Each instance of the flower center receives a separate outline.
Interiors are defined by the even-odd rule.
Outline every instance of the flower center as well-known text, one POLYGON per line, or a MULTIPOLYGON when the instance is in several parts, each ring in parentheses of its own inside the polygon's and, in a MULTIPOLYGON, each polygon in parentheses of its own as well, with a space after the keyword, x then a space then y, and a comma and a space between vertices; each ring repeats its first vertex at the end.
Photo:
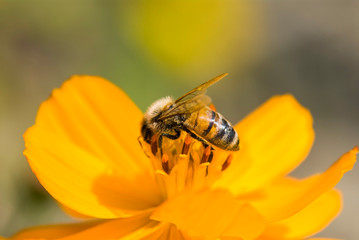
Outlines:
POLYGON ((160 143, 159 145, 158 136, 152 136, 151 144, 147 144, 141 137, 140 142, 146 154, 151 160, 157 180, 165 197, 170 198, 181 192, 188 190, 197 190, 202 188, 209 187, 221 176, 222 172, 228 168, 232 159, 232 154, 220 149, 214 149, 195 139, 191 138, 189 134, 183 132, 179 138, 175 140, 173 140, 163 137, 161 145, 160 143))

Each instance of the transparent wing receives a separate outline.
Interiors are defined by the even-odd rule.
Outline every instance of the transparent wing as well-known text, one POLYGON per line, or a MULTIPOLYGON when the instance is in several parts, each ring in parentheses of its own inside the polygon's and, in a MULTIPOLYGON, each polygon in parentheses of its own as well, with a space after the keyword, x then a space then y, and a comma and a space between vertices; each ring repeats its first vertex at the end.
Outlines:
POLYGON ((183 96, 177 99, 175 102, 177 104, 186 100, 194 98, 194 97, 205 93, 208 87, 210 87, 210 86, 224 78, 224 77, 228 75, 228 73, 224 73, 204 83, 193 89, 187 93, 183 96))
POLYGON ((209 96, 202 94, 204 95, 199 95, 185 101, 183 101, 178 104, 175 103, 172 108, 170 108, 166 111, 162 113, 161 117, 159 117, 159 120, 161 120, 172 117, 177 115, 181 115, 191 113, 198 111, 202 108, 209 105, 211 103, 211 99, 209 96))
POLYGON ((159 120, 161 120, 178 115, 189 113, 192 113, 199 110, 204 107, 209 105, 211 103, 211 99, 209 96, 205 95, 207 88, 222 79, 229 74, 224 73, 204 83, 193 89, 186 94, 175 101, 172 107, 167 110, 163 112, 159 120))

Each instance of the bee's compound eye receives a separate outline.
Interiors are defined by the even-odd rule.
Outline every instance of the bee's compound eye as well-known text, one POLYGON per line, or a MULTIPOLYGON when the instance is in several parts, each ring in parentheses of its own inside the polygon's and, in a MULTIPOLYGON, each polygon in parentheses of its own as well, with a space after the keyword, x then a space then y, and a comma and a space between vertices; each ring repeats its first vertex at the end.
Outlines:
POLYGON ((150 139, 152 136, 153 135, 151 131, 148 127, 146 123, 144 123, 141 128, 141 134, 145 141, 148 143, 150 142, 150 139))
POLYGON ((145 122, 143 125, 142 123, 141 132, 142 136, 144 137, 145 136, 146 128, 147 128, 145 122))

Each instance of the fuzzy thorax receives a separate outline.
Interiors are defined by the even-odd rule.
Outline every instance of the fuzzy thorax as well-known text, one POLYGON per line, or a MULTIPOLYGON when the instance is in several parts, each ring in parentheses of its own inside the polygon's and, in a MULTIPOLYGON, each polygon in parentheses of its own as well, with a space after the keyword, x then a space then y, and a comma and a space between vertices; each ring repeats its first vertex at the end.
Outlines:
POLYGON ((174 101, 172 97, 168 96, 167 96, 156 101, 150 105, 144 115, 144 121, 147 125, 150 128, 154 131, 156 131, 158 127, 156 121, 154 121, 158 115, 166 109, 171 105, 172 105, 174 101))

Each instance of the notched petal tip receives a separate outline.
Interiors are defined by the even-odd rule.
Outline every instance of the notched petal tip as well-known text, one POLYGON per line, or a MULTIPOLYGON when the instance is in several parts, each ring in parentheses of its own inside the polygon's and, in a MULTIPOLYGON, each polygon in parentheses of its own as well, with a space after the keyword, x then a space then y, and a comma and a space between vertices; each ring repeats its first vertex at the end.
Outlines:
POLYGON ((359 147, 358 146, 354 146, 352 150, 350 151, 354 154, 357 155, 359 151, 359 147))
POLYGON ((252 199, 251 203, 263 215, 272 222, 275 222, 289 217, 297 213, 306 207, 323 194, 335 187, 335 186, 342 178, 345 172, 351 170, 356 160, 356 153, 358 152, 357 148, 353 148, 353 149, 344 154, 331 166, 323 173, 314 175, 305 179, 299 180, 288 178, 280 179, 272 184, 263 189, 266 197, 261 199, 252 199), (277 204, 283 200, 285 198, 285 204, 277 204))
POLYGON ((359 151, 357 146, 355 146, 355 147, 346 153, 341 156, 330 168, 329 170, 332 169, 341 169, 341 171, 342 175, 347 172, 351 170, 352 170, 356 161, 357 155, 359 151))

